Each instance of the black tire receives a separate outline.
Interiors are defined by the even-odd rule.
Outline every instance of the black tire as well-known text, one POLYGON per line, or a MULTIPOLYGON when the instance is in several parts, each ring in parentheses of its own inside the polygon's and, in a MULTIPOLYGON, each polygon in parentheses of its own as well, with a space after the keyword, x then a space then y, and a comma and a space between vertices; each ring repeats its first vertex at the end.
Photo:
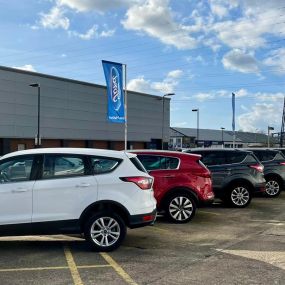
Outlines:
POLYGON ((250 203, 252 198, 252 194, 248 185, 243 183, 237 183, 230 186, 229 192, 226 198, 226 203, 232 207, 239 208, 243 208, 247 207, 250 203))
POLYGON ((265 196, 268 197, 278 197, 280 194, 282 189, 282 185, 279 179, 275 177, 266 177, 266 185, 265 196))
POLYGON ((120 246, 124 239, 126 234, 126 227, 125 223, 121 217, 115 213, 105 212, 101 212, 95 214, 89 218, 86 222, 84 226, 84 235, 87 242, 91 247, 94 251, 108 252, 114 250, 120 246))
POLYGON ((165 208, 165 213, 168 220, 174 223, 186 223, 190 221, 195 215, 196 211, 196 204, 193 198, 189 194, 184 192, 179 192, 181 193, 175 193, 168 197, 165 203, 164 210, 165 208))

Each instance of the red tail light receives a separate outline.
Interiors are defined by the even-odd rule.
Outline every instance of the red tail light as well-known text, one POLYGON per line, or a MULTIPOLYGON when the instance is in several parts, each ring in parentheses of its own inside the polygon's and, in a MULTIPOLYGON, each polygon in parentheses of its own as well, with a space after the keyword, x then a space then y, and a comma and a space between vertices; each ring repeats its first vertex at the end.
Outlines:
POLYGON ((264 170, 264 166, 260 164, 254 164, 256 165, 251 165, 248 167, 255 169, 257 171, 262 173, 264 170))
POLYGON ((278 164, 285 166, 285 162, 281 162, 278 164))
POLYGON ((143 190, 148 190, 152 188, 153 180, 152 178, 148 177, 138 176, 134 176, 136 177, 122 177, 120 178, 122 181, 135 183, 137 186, 143 190))

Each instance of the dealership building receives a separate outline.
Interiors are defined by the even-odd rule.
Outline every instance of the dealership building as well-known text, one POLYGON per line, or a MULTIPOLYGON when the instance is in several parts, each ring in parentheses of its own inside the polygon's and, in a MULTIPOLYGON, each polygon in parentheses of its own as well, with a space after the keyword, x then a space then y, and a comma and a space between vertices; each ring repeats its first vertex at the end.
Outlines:
MULTIPOLYGON (((0 155, 13 151, 35 147, 35 141, 38 131, 38 88, 33 88, 29 84, 40 84, 40 127, 41 147, 79 147, 102 148, 120 150, 124 149, 124 124, 109 123, 107 119, 107 91, 105 86, 74 80, 59 77, 0 66, 0 155)), ((155 96, 136 92, 128 91, 127 107, 128 123, 128 149, 149 148, 161 148, 163 134, 163 141, 167 142, 169 138, 170 110, 170 99, 166 97, 155 96)))

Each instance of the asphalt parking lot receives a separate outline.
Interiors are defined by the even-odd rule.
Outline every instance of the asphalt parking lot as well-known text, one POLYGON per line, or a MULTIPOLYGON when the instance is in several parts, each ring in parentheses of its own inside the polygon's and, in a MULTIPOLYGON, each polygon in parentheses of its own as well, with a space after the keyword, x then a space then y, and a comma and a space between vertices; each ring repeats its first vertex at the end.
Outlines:
POLYGON ((285 191, 277 199, 255 198, 247 209, 238 209, 226 208, 217 202, 213 206, 199 209, 195 218, 188 224, 179 225, 167 223, 163 218, 159 218, 154 226, 129 231, 126 240, 117 251, 109 253, 100 253, 90 252, 83 240, 75 237, 57 236, 11 237, 0 238, 0 285, 35 284, 66 284, 70 285, 111 284, 207 284, 285 284, 285 191))

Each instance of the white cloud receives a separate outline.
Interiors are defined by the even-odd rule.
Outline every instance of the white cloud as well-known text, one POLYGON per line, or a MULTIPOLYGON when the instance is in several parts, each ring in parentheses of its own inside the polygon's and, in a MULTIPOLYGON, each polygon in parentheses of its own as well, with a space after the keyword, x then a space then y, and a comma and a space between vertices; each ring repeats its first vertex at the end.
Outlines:
MULTIPOLYGON (((283 37, 282 33, 284 32, 285 24, 276 20, 280 18, 280 7, 284 6, 284 1, 280 0, 276 1, 263 1, 261 6, 261 2, 256 0, 251 0, 249 1, 239 1, 235 7, 239 4, 240 12, 241 16, 235 20, 220 21, 213 24, 209 29, 216 33, 217 37, 225 44, 232 48, 255 49, 266 46, 266 41, 264 36, 270 34, 279 37, 283 37)), ((228 2, 224 1, 214 0, 220 2, 228 2)), ((224 3, 219 5, 225 5, 224 3)))
POLYGON ((172 124, 176 127, 184 127, 188 125, 189 124, 185 121, 183 122, 179 122, 172 124))
POLYGON ((32 66, 34 65, 28 64, 21 66, 16 66, 12 68, 23 70, 34 72, 36 72, 36 69, 32 66))
POLYGON ((259 71, 258 63, 252 54, 246 53, 241 50, 237 49, 234 49, 229 52, 223 57, 222 62, 225 68, 231 70, 238 71, 244 73, 258 73, 259 71))
POLYGON ((183 71, 181 70, 172 70, 174 71, 170 71, 167 76, 173 78, 179 78, 183 75, 183 71))
POLYGON ((94 10, 95 11, 101 12, 105 12, 109 10, 112 10, 123 7, 128 6, 139 1, 135 0, 111 0, 113 1, 107 0, 57 0, 58 4, 63 6, 64 5, 79 12, 86 12, 94 10))
POLYGON ((244 131, 250 131, 255 132, 257 128, 264 129, 264 126, 272 125, 273 126, 279 126, 282 114, 282 105, 277 103, 273 104, 261 103, 257 103, 251 107, 247 112, 239 116, 238 117, 238 122, 239 128, 240 128, 244 131))
POLYGON ((268 58, 267 58, 262 62, 266 65, 275 68, 274 72, 277 73, 284 74, 285 72, 285 48, 281 48, 276 50, 275 50, 270 53, 268 58))
POLYGON ((151 84, 149 80, 145 80, 143 76, 139 76, 138 78, 133 79, 128 82, 127 87, 128 90, 137 91, 135 92, 149 93, 151 89, 151 84))
POLYGON ((114 33, 116 31, 112 30, 108 30, 99 32, 98 30, 98 26, 97 25, 93 25, 91 28, 86 31, 86 33, 79 33, 75 31, 69 31, 69 35, 73 36, 78 37, 84 40, 90 40, 94 38, 111 37, 114 33))
POLYGON ((208 100, 214 99, 216 96, 215 94, 211 93, 199 93, 195 95, 194 94, 193 98, 201 102, 208 100))
MULTIPOLYGON (((189 26, 183 25, 177 22, 175 22, 172 14, 171 10, 168 5, 170 0, 148 0, 144 2, 133 6, 127 11, 126 16, 122 23, 125 29, 138 31, 143 32, 152 37, 158 38, 162 42, 168 45, 173 46, 179 49, 190 49, 195 48, 197 44, 197 40, 189 34, 192 32, 197 32, 197 25, 189 26)), ((201 28, 199 26, 198 30, 201 28)))
POLYGON ((64 15, 65 12, 60 7, 56 6, 54 6, 47 14, 43 13, 40 14, 41 18, 39 23, 42 27, 52 29, 62 28, 62 29, 66 30, 69 28, 70 22, 68 18, 64 15))
POLYGON ((173 93, 175 92, 175 88, 179 83, 178 79, 183 75, 183 71, 181 70, 173 70, 168 73, 165 79, 161 80, 163 81, 151 82, 150 80, 146 80, 142 75, 137 78, 130 80, 128 84, 127 83, 127 88, 134 91, 146 93, 161 93, 159 94, 173 93))

